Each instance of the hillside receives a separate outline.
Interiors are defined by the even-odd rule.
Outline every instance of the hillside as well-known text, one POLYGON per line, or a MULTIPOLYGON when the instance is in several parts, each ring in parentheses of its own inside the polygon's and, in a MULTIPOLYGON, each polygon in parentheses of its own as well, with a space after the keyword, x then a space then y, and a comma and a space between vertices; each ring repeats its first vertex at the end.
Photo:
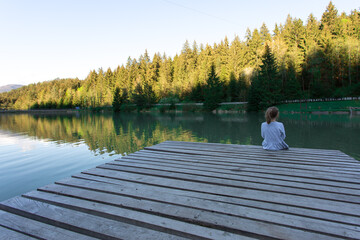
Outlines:
POLYGON ((25 85, 11 84, 7 84, 9 85, 1 86, 0 89, 0 93, 7 92, 11 91, 11 90, 19 88, 25 85))

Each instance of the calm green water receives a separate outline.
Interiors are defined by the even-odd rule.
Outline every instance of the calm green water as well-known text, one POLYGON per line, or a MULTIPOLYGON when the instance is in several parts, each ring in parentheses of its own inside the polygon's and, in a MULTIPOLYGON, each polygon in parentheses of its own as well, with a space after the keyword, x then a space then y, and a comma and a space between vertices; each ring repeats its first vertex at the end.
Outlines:
MULTIPOLYGON (((260 126, 263 121, 263 114, 233 114, 221 115, 189 113, 185 114, 88 114, 52 115, 0 114, 0 201, 35 189, 71 175, 121 157, 125 155, 166 140, 227 143, 261 145, 260 126)), ((287 135, 286 142, 292 147, 298 147, 328 149, 338 149, 360 160, 360 116, 338 115, 286 115, 282 114, 279 121, 284 123, 287 135)))

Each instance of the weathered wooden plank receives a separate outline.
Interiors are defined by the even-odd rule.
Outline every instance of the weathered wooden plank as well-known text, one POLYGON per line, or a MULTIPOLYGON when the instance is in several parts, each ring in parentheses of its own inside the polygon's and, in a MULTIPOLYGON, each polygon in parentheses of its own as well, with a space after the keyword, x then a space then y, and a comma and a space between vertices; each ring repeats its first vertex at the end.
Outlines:
POLYGON ((201 200, 219 202, 223 204, 229 204, 235 206, 242 206, 272 211, 286 214, 290 214, 312 218, 349 224, 359 226, 359 217, 345 214, 319 210, 283 204, 260 201, 251 199, 241 198, 230 196, 216 195, 214 194, 181 189, 170 188, 139 183, 134 183, 116 179, 85 174, 76 174, 73 179, 68 179, 57 182, 57 184, 74 187, 111 193, 120 194, 148 199, 152 199, 156 197, 161 199, 162 197, 170 194, 183 197, 189 197, 201 200), (114 191, 101 185, 98 187, 92 182, 95 181, 101 183, 109 183, 115 187, 115 193, 114 191))
POLYGON ((101 239, 127 239, 131 238, 146 239, 178 239, 178 237, 164 233, 149 229, 137 227, 114 220, 96 216, 85 213, 72 210, 25 198, 21 197, 16 197, 0 203, 0 209, 29 218, 59 227, 82 234, 101 239))
POLYGON ((143 169, 134 168, 114 165, 115 164, 105 164, 98 166, 98 168, 107 169, 132 173, 152 176, 163 177, 170 179, 189 181, 200 183, 213 184, 211 185, 218 186, 235 187, 237 188, 259 190, 268 192, 272 192, 283 193, 301 196, 308 196, 314 198, 325 199, 343 202, 347 202, 351 203, 360 204, 360 196, 327 192, 313 190, 282 186, 277 186, 264 183, 255 183, 247 181, 247 182, 232 179, 216 178, 212 177, 181 173, 173 172, 162 171, 143 169))
POLYGON ((353 163, 358 164, 359 161, 337 150, 340 153, 335 155, 331 154, 330 155, 325 152, 317 152, 313 149, 306 149, 306 151, 298 152, 292 148, 286 151, 266 151, 261 148, 254 149, 253 146, 249 146, 249 147, 241 145, 223 144, 217 147, 212 144, 209 145, 201 143, 187 144, 171 144, 164 142, 154 146, 158 146, 172 148, 193 148, 202 151, 209 149, 212 151, 229 152, 245 154, 256 155, 262 156, 268 154, 275 154, 280 158, 288 158, 289 160, 293 159, 302 158, 306 161, 307 160, 316 159, 326 161, 331 160, 350 164, 353 163))
MULTIPOLYGON (((351 166, 355 166, 359 164, 359 162, 352 158, 348 156, 334 156, 318 155, 314 155, 307 153, 296 154, 293 150, 283 151, 265 151, 267 150, 254 151, 250 149, 244 149, 242 150, 225 147, 220 148, 206 147, 208 148, 202 147, 193 146, 191 145, 187 146, 160 144, 151 147, 156 147, 176 149, 193 150, 211 152, 215 152, 220 153, 224 155, 230 154, 235 155, 233 154, 240 155, 250 157, 256 157, 266 159, 270 159, 273 161, 283 161, 285 160, 297 163, 300 159, 302 163, 303 162, 316 163, 323 163, 339 164, 351 166)), ((146 148, 151 148, 150 146, 146 148)))
POLYGON ((142 151, 123 157, 122 159, 126 159, 129 157, 145 157, 150 155, 153 156, 158 156, 161 158, 167 157, 172 158, 180 158, 186 160, 186 159, 195 160, 204 160, 212 164, 216 164, 227 163, 231 164, 246 163, 251 163, 251 165, 257 165, 252 161, 254 160, 258 161, 270 166, 274 163, 280 164, 285 163, 290 164, 295 167, 305 165, 309 167, 313 167, 313 166, 322 168, 327 167, 335 167, 340 169, 340 170, 344 169, 345 170, 351 170, 351 167, 348 166, 344 167, 341 165, 334 164, 333 166, 329 164, 325 166, 323 166, 316 164, 301 164, 297 163, 295 164, 288 162, 267 161, 259 159, 253 158, 249 158, 241 156, 236 158, 219 157, 209 156, 203 156, 199 155, 193 156, 187 154, 165 153, 153 151, 146 150, 142 151))
POLYGON ((360 174, 344 174, 337 172, 331 172, 315 171, 304 169, 297 169, 288 167, 281 167, 273 166, 270 164, 265 164, 261 165, 258 163, 247 163, 248 161, 240 159, 237 160, 232 159, 230 163, 227 159, 210 157, 203 157, 196 156, 192 157, 179 155, 157 154, 147 152, 147 153, 142 152, 140 153, 132 154, 120 159, 126 161, 150 159, 154 162, 167 162, 173 164, 178 164, 197 165, 202 167, 206 167, 216 169, 229 169, 235 172, 241 172, 244 168, 258 170, 261 172, 265 172, 263 170, 270 173, 284 175, 291 173, 291 177, 294 173, 294 176, 305 174, 304 177, 313 178, 324 177, 327 179, 333 179, 334 177, 339 181, 350 182, 359 183, 360 179, 355 178, 360 175, 360 174))
MULTIPOLYGON (((352 184, 354 188, 358 188, 360 181, 360 179, 356 178, 357 175, 353 175, 347 174, 333 173, 317 171, 310 171, 297 169, 276 167, 269 165, 265 166, 258 164, 247 164, 246 162, 242 163, 239 160, 239 163, 232 163, 224 162, 221 160, 213 160, 213 158, 209 157, 207 159, 194 157, 192 158, 186 158, 174 156, 167 156, 164 154, 153 155, 148 154, 147 157, 151 157, 151 161, 156 162, 169 162, 174 163, 175 160, 180 164, 195 164, 198 166, 208 167, 210 169, 228 169, 234 172, 255 172, 260 173, 271 174, 275 176, 280 175, 294 177, 292 176, 312 179, 329 180, 334 181, 334 179, 339 182, 347 183, 352 184)), ((134 160, 143 159, 144 155, 135 155, 133 154, 121 159, 136 159, 134 160)))
MULTIPOLYGON (((247 164, 263 165, 268 166, 275 166, 281 168, 288 168, 300 170, 317 171, 332 173, 342 173, 351 174, 355 177, 359 178, 360 169, 356 168, 346 168, 327 166, 311 166, 303 164, 283 163, 271 162, 269 161, 253 160, 250 158, 246 159, 247 164)), ((244 157, 240 155, 230 155, 224 156, 224 154, 213 152, 209 153, 209 152, 193 150, 175 149, 162 148, 154 146, 155 147, 150 147, 145 149, 157 150, 163 152, 183 153, 195 155, 200 155, 225 158, 229 159, 238 160, 239 158, 244 159, 244 157)))
POLYGON ((150 161, 144 162, 133 161, 129 162, 122 160, 118 160, 107 163, 113 165, 121 166, 124 171, 145 173, 152 175, 162 175, 164 171, 167 175, 175 173, 187 174, 190 176, 201 176, 210 177, 216 179, 223 179, 230 180, 232 185, 233 181, 241 181, 245 184, 249 183, 253 183, 262 184, 262 186, 273 185, 275 186, 291 188, 295 190, 300 189, 313 190, 318 191, 335 193, 349 195, 353 195, 360 196, 360 189, 351 189, 329 186, 320 185, 316 184, 310 184, 302 182, 297 182, 272 179, 268 179, 261 177, 243 176, 227 172, 223 172, 219 173, 215 172, 205 171, 197 169, 192 169, 182 168, 177 166, 157 165, 152 164, 150 161))
MULTIPOLYGON (((198 142, 178 141, 168 140, 160 143, 159 144, 183 145, 195 145, 198 147, 204 147, 204 146, 216 148, 224 148, 222 147, 233 148, 238 149, 243 148, 255 150, 261 150, 263 146, 259 145, 254 145, 234 144, 215 143, 207 142, 198 142)), ((308 151, 315 152, 320 152, 322 155, 325 151, 326 152, 334 154, 341 154, 342 152, 338 150, 328 149, 305 148, 299 148, 295 147, 292 149, 294 149, 301 152, 310 152, 308 151)))
MULTIPOLYGON (((314 165, 286 163, 270 161, 267 161, 259 159, 253 159, 240 156, 239 157, 229 156, 225 157, 225 156, 199 155, 193 155, 187 154, 183 151, 178 152, 170 150, 174 154, 167 154, 167 152, 163 152, 161 151, 157 153, 162 158, 161 155, 173 157, 177 156, 177 158, 181 157, 181 159, 192 159, 204 162, 207 162, 211 164, 218 165, 226 164, 227 165, 237 166, 239 164, 245 164, 250 167, 263 168, 268 168, 270 167, 288 171, 289 169, 292 171, 304 171, 328 174, 337 175, 342 176, 340 175, 346 174, 347 176, 351 176, 351 178, 359 178, 360 174, 357 169, 351 170, 351 168, 346 168, 327 166, 318 166, 314 165)), ((137 153, 124 158, 138 156, 141 154, 147 155, 152 154, 152 155, 156 154, 156 153, 145 150, 149 152, 143 152, 137 153)))
POLYGON ((36 239, 38 238, 33 238, 27 235, 22 234, 18 232, 14 231, 11 230, 0 226, 0 239, 5 240, 31 240, 36 239))
POLYGON ((354 162, 348 162, 340 161, 344 158, 336 158, 331 156, 326 158, 322 156, 322 157, 315 156, 317 157, 310 156, 306 154, 300 155, 292 154, 291 150, 287 150, 288 154, 284 154, 282 150, 282 152, 269 151, 263 150, 260 152, 253 152, 248 150, 240 151, 219 151, 215 149, 198 149, 190 147, 179 147, 159 145, 144 148, 148 150, 159 148, 157 149, 163 149, 165 148, 171 150, 177 150, 198 151, 199 153, 203 152, 209 155, 221 154, 221 156, 241 156, 250 158, 258 158, 263 159, 267 161, 290 162, 294 162, 296 163, 300 160, 304 162, 309 164, 320 163, 324 164, 329 163, 348 165, 354 165, 358 164, 354 162))
MULTIPOLYGON (((152 212, 156 214, 168 216, 184 221, 186 221, 215 228, 221 227, 228 231, 251 232, 255 234, 263 234, 272 237, 277 237, 294 239, 300 235, 304 238, 318 239, 322 237, 327 238, 333 234, 333 237, 356 236, 360 227, 342 224, 290 215, 286 215, 270 211, 245 207, 235 207, 232 205, 209 201, 167 195, 157 196, 157 200, 142 199, 116 195, 107 193, 57 185, 50 185, 40 189, 43 191, 105 204, 114 206, 134 209, 139 211, 152 212), (281 232, 282 236, 275 236, 269 235, 269 230, 264 231, 264 228, 271 229, 271 234, 274 230, 281 232)), ((47 201, 49 195, 38 192, 33 192, 26 195, 26 196, 36 200, 47 201)), ((107 192, 110 189, 106 188, 107 192)))
MULTIPOLYGON (((222 149, 226 148, 227 149, 233 149, 237 150, 246 149, 253 151, 259 151, 263 150, 262 146, 260 145, 250 145, 222 143, 197 142, 175 141, 166 141, 156 144, 157 145, 161 145, 182 146, 193 146, 197 148, 205 148, 222 149)), ((347 155, 342 152, 338 150, 332 149, 325 149, 307 148, 303 148, 291 147, 291 149, 293 149, 295 153, 310 153, 316 155, 316 154, 323 155, 332 155, 336 156, 347 155)))
MULTIPOLYGON (((279 154, 279 151, 269 151, 261 150, 266 153, 264 154, 259 154, 248 151, 244 151, 243 153, 239 152, 237 158, 241 158, 241 157, 245 158, 248 157, 256 159, 261 159, 264 161, 268 161, 268 159, 271 161, 277 161, 282 162, 287 161, 292 163, 294 162, 296 163, 300 161, 304 161, 304 163, 317 163, 315 162, 333 163, 342 166, 345 164, 350 165, 357 165, 360 163, 358 162, 344 162, 333 160, 330 156, 325 159, 319 159, 308 157, 308 159, 305 158, 307 157, 284 157, 284 154, 279 154)), ((141 150, 135 153, 145 152, 160 153, 158 152, 171 155, 169 154, 181 154, 185 156, 191 156, 190 154, 186 153, 179 153, 173 152, 175 153, 167 152, 162 152, 159 150, 153 150, 149 149, 152 147, 147 147, 143 150, 141 150)), ((201 157, 203 155, 193 155, 201 157)), ((235 154, 230 154, 231 157, 235 154)), ((157 145, 153 146, 157 148, 157 145)), ((170 146, 168 149, 172 149, 170 146)), ((224 156, 226 155, 222 156, 220 157, 226 157, 224 156)))
MULTIPOLYGON (((222 148, 226 146, 226 148, 232 148, 240 150, 243 149, 250 149, 253 151, 259 150, 263 150, 261 146, 249 145, 227 144, 226 145, 222 143, 210 143, 198 142, 168 141, 165 141, 157 145, 167 145, 188 146, 195 146, 201 148, 201 147, 222 148)), ((338 150, 320 149, 299 148, 291 147, 292 150, 297 153, 307 153, 315 155, 320 155, 339 156, 348 156, 342 152, 338 150)))
MULTIPOLYGON (((251 209, 253 209, 256 207, 248 207, 244 205, 225 204, 227 203, 223 202, 220 203, 216 201, 208 200, 199 200, 201 197, 201 195, 196 195, 188 196, 188 194, 184 192, 182 193, 178 191, 172 192, 167 192, 166 189, 162 189, 156 188, 154 193, 149 191, 151 188, 145 185, 143 186, 136 185, 136 191, 131 190, 134 188, 128 187, 126 183, 120 187, 113 184, 99 183, 91 183, 90 185, 88 181, 80 180, 70 179, 65 182, 60 183, 69 186, 76 187, 85 189, 89 189, 94 191, 98 191, 127 196, 131 196, 135 198, 144 199, 150 199, 154 201, 165 202, 168 204, 174 204, 203 209, 206 209, 210 211, 215 211, 224 213, 237 215, 240 212, 247 212, 251 209), (183 194, 185 195, 178 195, 183 194)), ((269 209, 263 213, 264 208, 256 210, 262 214, 258 214, 259 217, 266 215, 265 213, 274 212, 272 209, 269 209)), ((356 224, 360 226, 359 218, 355 218, 356 221, 350 224, 356 224)), ((46 191, 55 187, 51 186, 40 189, 46 191)), ((282 212, 279 216, 283 217, 290 215, 282 212)), ((308 217, 300 218, 303 221, 309 219, 308 217)), ((337 219, 333 218, 329 221, 337 221, 337 219)), ((294 215, 299 218, 298 214, 294 215)))
POLYGON ((137 163, 137 162, 161 166, 172 166, 178 168, 194 169, 196 170, 198 169, 207 172, 214 172, 226 174, 232 174, 248 176, 253 176, 260 177, 266 179, 277 179, 289 181, 295 181, 295 182, 315 184, 353 189, 360 189, 360 185, 357 183, 349 183, 350 179, 344 179, 344 180, 337 178, 335 179, 326 175, 320 175, 315 176, 312 174, 307 174, 303 172, 300 173, 284 171, 271 169, 264 169, 239 167, 235 168, 231 166, 215 165, 210 165, 206 163, 202 163, 195 159, 186 159, 174 157, 170 157, 159 155, 135 155, 133 154, 126 157, 116 161, 122 162, 137 163))
POLYGON ((360 163, 349 163, 339 162, 334 159, 330 157, 326 159, 306 158, 306 156, 285 156, 275 151, 265 151, 264 149, 262 154, 252 154, 248 152, 241 153, 241 152, 226 153, 209 150, 201 150, 193 148, 187 148, 167 147, 156 145, 150 147, 146 147, 145 150, 149 150, 156 151, 172 153, 178 153, 190 155, 198 155, 228 158, 239 158, 259 160, 259 159, 265 162, 272 162, 287 163, 303 165, 308 165, 331 166, 331 164, 336 166, 347 167, 353 166, 358 167, 360 163))
MULTIPOLYGON (((168 140, 160 143, 158 144, 166 144, 191 145, 195 145, 199 147, 206 146, 216 147, 220 147, 220 148, 225 146, 230 148, 234 148, 238 149, 239 148, 243 148, 255 150, 262 150, 262 146, 258 145, 251 145, 231 144, 217 143, 201 142, 197 142, 177 141, 172 141, 168 140)), ((326 154, 326 153, 339 155, 344 154, 344 153, 338 150, 328 149, 305 148, 304 148, 291 147, 293 149, 300 152, 309 152, 313 153, 326 154)))
POLYGON ((226 196, 231 196, 261 201, 265 201, 270 202, 315 209, 327 211, 339 212, 345 214, 360 216, 360 205, 351 203, 344 203, 332 200, 328 200, 287 194, 274 192, 267 192, 259 190, 238 188, 234 187, 222 186, 220 187, 205 183, 199 183, 188 181, 171 179, 167 178, 151 176, 147 176, 140 174, 130 173, 96 168, 83 172, 86 173, 101 176, 105 176, 117 179, 153 185, 156 186, 162 186, 170 188, 174 188, 207 193, 226 196))
MULTIPOLYGON (((82 240, 93 239, 97 239, 92 237, 81 234, 64 229, 31 219, 0 210, 0 226, 2 226, 12 230, 18 232, 19 236, 19 239, 30 239, 34 238, 41 239, 67 239, 71 240, 76 239, 82 240), (22 234, 23 238, 20 238, 22 234)), ((0 237, 0 239, 4 239, 4 237, 0 237)))
MULTIPOLYGON (((25 194, 27 195, 25 196, 42 198, 41 200, 59 208, 76 210, 79 214, 85 212, 103 219, 106 220, 112 219, 113 222, 126 222, 151 229, 157 230, 156 234, 164 234, 160 239, 171 239, 175 238, 179 240, 178 236, 186 238, 195 239, 241 239, 241 235, 201 226, 168 218, 147 213, 128 209, 91 201, 54 194, 46 193, 37 191, 37 192, 25 194), (174 234, 172 236, 166 232, 174 234), (168 238, 164 238, 167 234, 168 238)), ((144 239, 134 232, 125 237, 125 239, 133 239, 135 236, 139 239, 144 239)), ((106 224, 108 228, 112 228, 114 232, 121 231, 114 225, 110 225, 106 224)), ((145 236, 148 239, 159 239, 155 236, 150 237, 149 230, 145 236)), ((250 237, 248 237, 244 236, 245 239, 254 239, 250 237)))

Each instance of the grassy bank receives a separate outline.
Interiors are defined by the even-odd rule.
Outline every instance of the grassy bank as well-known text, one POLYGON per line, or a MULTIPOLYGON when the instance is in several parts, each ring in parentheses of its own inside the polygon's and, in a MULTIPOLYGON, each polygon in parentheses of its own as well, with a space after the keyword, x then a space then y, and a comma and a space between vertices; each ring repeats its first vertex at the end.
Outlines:
MULTIPOLYGON (((203 112, 207 111, 204 108, 202 103, 176 103, 178 104, 166 105, 161 105, 159 104, 155 105, 149 109, 149 111, 156 112, 203 112)), ((225 113, 228 112, 242 112, 246 111, 246 104, 242 103, 221 103, 213 112, 225 113)))
POLYGON ((3 113, 24 113, 41 114, 67 114, 78 113, 79 111, 80 110, 72 109, 32 109, 30 110, 0 110, 0 114, 3 113))
POLYGON ((336 101, 316 102, 312 102, 292 103, 282 104, 277 106, 281 112, 294 112, 317 113, 329 113, 336 112, 341 113, 341 112, 345 113, 349 113, 351 108, 353 112, 354 111, 359 112, 360 110, 360 100, 349 100, 345 101, 336 101))
MULTIPOLYGON (((360 100, 344 100, 340 101, 309 102, 295 103, 289 103, 277 105, 277 106, 281 112, 294 113, 319 113, 317 114, 326 113, 350 113, 350 109, 355 114, 360 114, 360 100)), ((122 104, 119 112, 206 112, 202 103, 177 103, 175 104, 157 104, 147 107, 140 108, 134 104, 122 104)), ((51 113, 68 113, 88 111, 95 112, 112 112, 113 110, 111 106, 104 107, 100 107, 81 109, 44 109, 22 110, 0 110, 0 113, 51 113)), ((247 103, 229 103, 222 103, 212 112, 221 113, 234 113, 245 112, 247 108, 247 103)))

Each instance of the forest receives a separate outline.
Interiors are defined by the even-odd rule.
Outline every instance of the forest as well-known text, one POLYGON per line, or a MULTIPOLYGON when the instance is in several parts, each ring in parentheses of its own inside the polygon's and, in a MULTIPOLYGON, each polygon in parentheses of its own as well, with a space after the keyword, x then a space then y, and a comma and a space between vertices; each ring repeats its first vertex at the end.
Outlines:
POLYGON ((248 30, 243 41, 237 35, 230 42, 226 35, 221 42, 210 45, 185 42, 180 53, 172 57, 157 53, 151 58, 146 50, 138 59, 128 57, 126 64, 120 65, 115 69, 104 69, 91 70, 85 79, 58 79, 29 85, 0 95, 0 107, 7 109, 35 109, 84 108, 95 108, 112 106, 115 111, 125 110, 123 106, 131 104, 146 108, 155 103, 203 102, 206 109, 212 110, 221 102, 248 101, 248 111, 257 111, 286 100, 314 98, 330 98, 360 96, 360 11, 354 9, 350 14, 339 13, 331 1, 318 21, 311 13, 306 21, 288 16, 284 24, 276 24, 271 33, 265 23, 258 29, 248 30))

